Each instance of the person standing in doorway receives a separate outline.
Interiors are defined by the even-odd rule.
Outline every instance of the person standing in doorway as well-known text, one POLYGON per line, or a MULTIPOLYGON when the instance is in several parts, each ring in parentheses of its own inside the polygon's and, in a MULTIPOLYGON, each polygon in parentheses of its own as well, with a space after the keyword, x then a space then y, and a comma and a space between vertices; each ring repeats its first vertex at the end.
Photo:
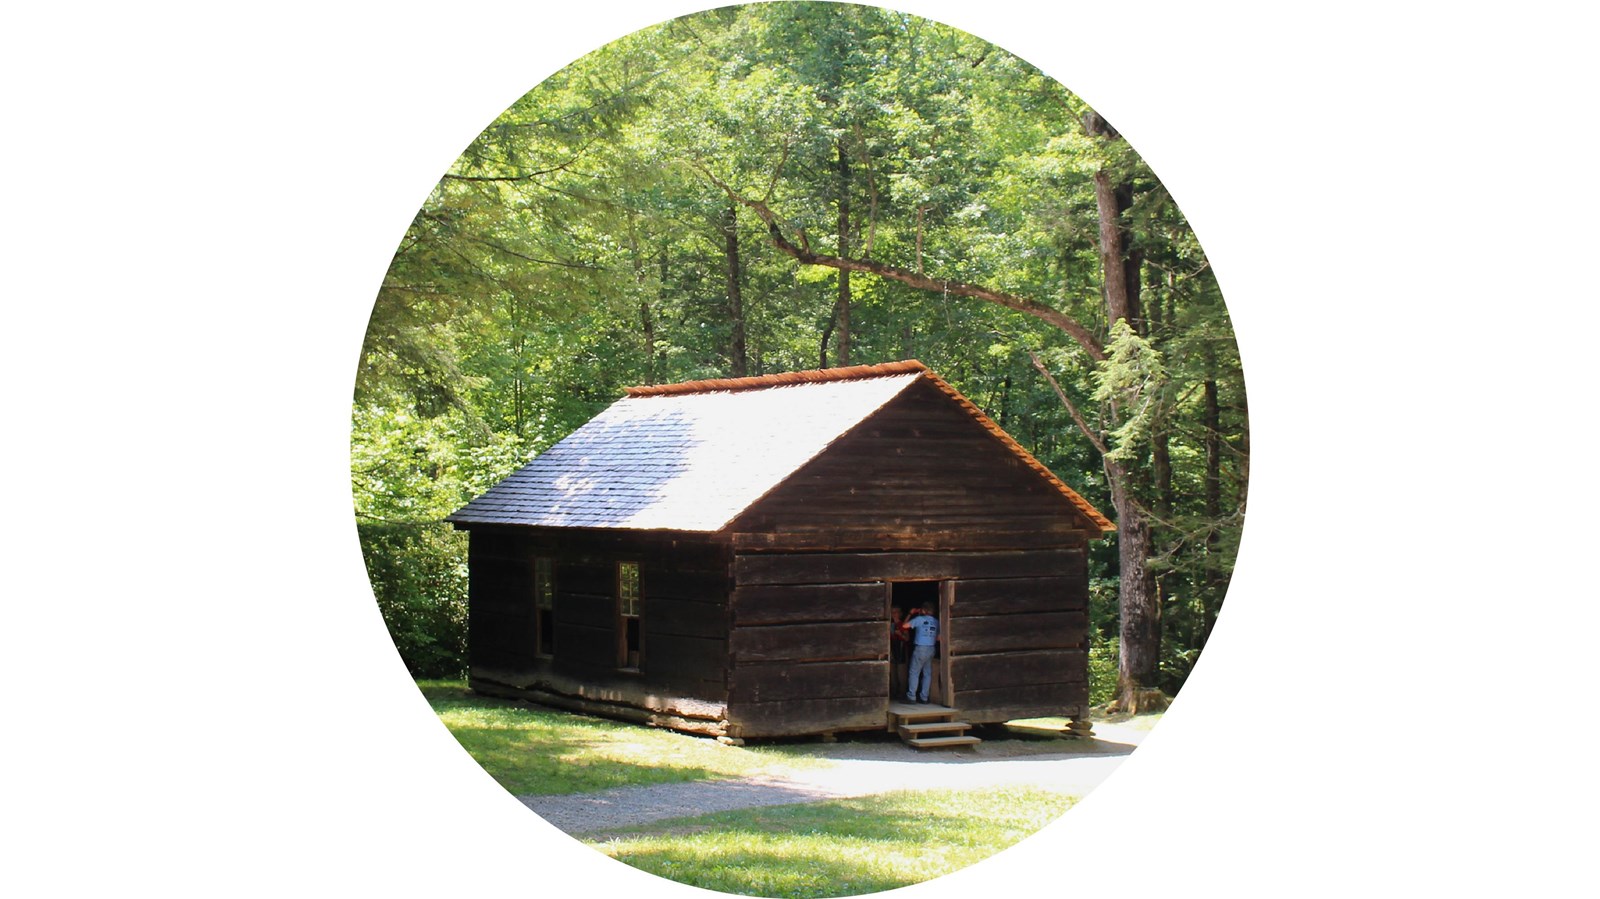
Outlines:
POLYGON ((912 648, 908 671, 908 691, 906 697, 908 702, 928 703, 932 677, 932 662, 938 642, 939 624, 938 619, 924 609, 915 608, 910 611, 910 618, 900 627, 910 633, 912 648))

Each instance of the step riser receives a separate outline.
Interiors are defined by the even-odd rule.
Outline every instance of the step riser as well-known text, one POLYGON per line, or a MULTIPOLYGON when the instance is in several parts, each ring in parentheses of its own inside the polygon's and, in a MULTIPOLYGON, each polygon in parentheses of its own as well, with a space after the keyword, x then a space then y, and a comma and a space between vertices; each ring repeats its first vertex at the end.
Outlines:
POLYGON ((952 748, 975 745, 981 742, 980 738, 965 733, 971 726, 968 722, 955 720, 955 709, 904 712, 891 712, 891 725, 902 741, 916 749, 952 748))
POLYGON ((960 737, 913 738, 906 740, 907 744, 919 749, 930 748, 953 748, 959 746, 968 746, 975 745, 981 742, 980 738, 967 736, 960 737))
POLYGON ((951 722, 945 723, 906 725, 902 725, 897 729, 901 733, 915 736, 938 733, 960 733, 969 730, 971 725, 965 722, 951 722))

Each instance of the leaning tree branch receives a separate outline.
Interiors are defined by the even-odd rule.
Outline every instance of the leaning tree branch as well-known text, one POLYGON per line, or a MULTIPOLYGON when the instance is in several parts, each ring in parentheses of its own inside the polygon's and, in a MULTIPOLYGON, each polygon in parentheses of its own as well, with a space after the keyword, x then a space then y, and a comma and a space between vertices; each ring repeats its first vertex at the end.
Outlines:
POLYGON ((1105 351, 1092 332, 1075 319, 1044 303, 978 285, 929 277, 921 273, 870 260, 835 256, 813 252, 803 231, 799 234, 803 245, 797 246, 786 237, 776 215, 764 201, 746 198, 709 172, 700 162, 694 161, 693 166, 732 200, 751 209, 767 226, 770 241, 778 249, 804 264, 824 266, 842 270, 863 272, 903 283, 923 290, 983 300, 1035 317, 1052 325, 1072 336, 1091 358, 1097 361, 1105 361, 1105 351))
POLYGON ((1065 393, 1054 376, 1049 371, 1037 354, 1030 350, 1028 352, 1033 365, 1043 376, 1054 391, 1084 435, 1102 455, 1109 453, 1109 449, 1105 443, 1090 427, 1080 412, 1065 393))

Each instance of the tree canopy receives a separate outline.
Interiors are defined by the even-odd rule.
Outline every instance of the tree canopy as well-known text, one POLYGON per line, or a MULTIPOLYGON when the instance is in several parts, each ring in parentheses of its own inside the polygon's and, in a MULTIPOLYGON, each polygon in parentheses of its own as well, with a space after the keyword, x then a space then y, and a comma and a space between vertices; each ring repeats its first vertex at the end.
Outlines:
POLYGON ((1119 524, 1119 536, 1094 548, 1096 658, 1108 676, 1097 695, 1137 707, 1151 691, 1175 692, 1204 643, 1225 591, 1242 525, 1249 454, 1244 380, 1225 305, 1198 241, 1171 196, 1114 127, 1050 77, 980 38, 919 18, 869 6, 800 2, 722 8, 673 20, 621 39, 579 60, 524 95, 481 133, 441 179, 409 227, 375 301, 356 383, 351 454, 356 509, 379 602, 413 672, 458 671, 464 549, 438 519, 612 403, 624 386, 917 358, 935 369, 1119 524))

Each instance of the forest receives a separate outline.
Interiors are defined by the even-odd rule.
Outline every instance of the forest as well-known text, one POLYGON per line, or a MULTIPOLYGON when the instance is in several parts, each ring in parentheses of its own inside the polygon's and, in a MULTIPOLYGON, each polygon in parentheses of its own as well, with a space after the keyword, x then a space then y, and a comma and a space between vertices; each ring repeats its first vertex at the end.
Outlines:
POLYGON ((1224 598, 1243 523, 1250 453, 1244 376, 1223 298, 1198 241, 1172 197, 1115 127, 1047 74, 977 37, 889 9, 793 1, 723 8, 670 21, 622 38, 580 59, 525 94, 475 138, 439 181, 410 224, 378 291, 355 381, 351 441, 352 489, 361 544, 379 606, 406 665, 416 677, 457 677, 465 668, 466 540, 441 519, 637 385, 919 358, 940 374, 1119 526, 1091 549, 1093 700, 1130 712, 1157 706, 1178 691, 1204 646, 1224 598))

